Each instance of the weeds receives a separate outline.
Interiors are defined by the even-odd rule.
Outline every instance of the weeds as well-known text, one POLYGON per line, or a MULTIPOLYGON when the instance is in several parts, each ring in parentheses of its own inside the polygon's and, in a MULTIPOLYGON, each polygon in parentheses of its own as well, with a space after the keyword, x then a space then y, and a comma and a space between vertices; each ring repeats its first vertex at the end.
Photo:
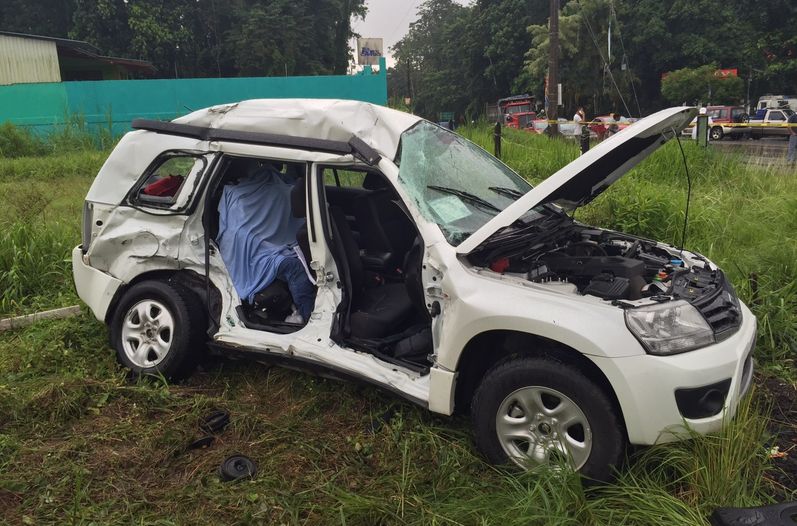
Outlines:
POLYGON ((64 116, 64 123, 52 126, 47 132, 37 133, 29 128, 15 125, 10 122, 0 123, 0 158, 20 158, 47 155, 58 155, 66 152, 87 151, 104 151, 112 148, 119 139, 113 133, 111 116, 108 114, 106 126, 90 125, 82 114, 70 114, 64 116))

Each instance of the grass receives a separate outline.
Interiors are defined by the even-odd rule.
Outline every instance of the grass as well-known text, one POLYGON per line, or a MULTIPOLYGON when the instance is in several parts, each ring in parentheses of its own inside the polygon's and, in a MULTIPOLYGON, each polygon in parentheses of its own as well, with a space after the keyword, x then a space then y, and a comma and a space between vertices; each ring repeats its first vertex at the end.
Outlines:
POLYGON ((92 151, 80 151, 61 155, 0 159, 0 196, 4 196, 0 206, 0 312, 0 318, 32 311, 74 304, 77 300, 71 280, 71 249, 80 242, 82 202, 94 177, 107 156, 106 152, 92 151))
MULTIPOLYGON (((243 362, 210 361, 186 383, 172 386, 156 379, 132 382, 116 363, 104 327, 87 313, 77 318, 39 323, 23 330, 0 334, 0 518, 11 524, 414 524, 591 525, 614 524, 668 524, 707 525, 707 515, 718 505, 755 505, 794 495, 793 488, 778 487, 771 479, 774 467, 768 456, 767 404, 759 393, 745 399, 736 418, 715 435, 636 451, 614 485, 584 489, 573 474, 542 471, 523 475, 487 466, 474 450, 466 419, 443 419, 374 389, 243 362), (230 410, 233 423, 208 449, 188 451, 185 446, 201 435, 197 422, 214 407, 230 410), (253 481, 222 484, 215 471, 223 458, 238 451, 256 460, 260 472, 253 481)), ((742 162, 685 144, 694 183, 687 247, 704 253, 724 267, 760 319, 757 358, 770 369, 791 378, 795 344, 795 222, 797 218, 797 182, 791 173, 746 167, 742 162), (749 273, 758 273, 757 295, 748 281, 749 273)), ((75 303, 68 260, 70 248, 79 242, 82 199, 106 154, 88 150, 47 156, 0 159, 0 313, 13 314, 75 303)), ((670 145, 577 214, 579 220, 679 243, 685 194, 677 145, 670 145)), ((534 182, 575 157, 576 145, 508 131, 504 160, 534 182)), ((462 132, 487 146, 491 138, 487 129, 466 129, 462 132)))

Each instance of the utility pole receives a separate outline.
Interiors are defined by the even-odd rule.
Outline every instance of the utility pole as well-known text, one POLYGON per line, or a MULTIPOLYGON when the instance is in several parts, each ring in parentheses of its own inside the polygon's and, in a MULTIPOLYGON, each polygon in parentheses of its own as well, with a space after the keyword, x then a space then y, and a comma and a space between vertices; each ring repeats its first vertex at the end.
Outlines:
POLYGON ((558 85, 559 81, 558 76, 559 46, 559 0, 550 0, 549 37, 549 57, 548 80, 547 93, 548 105, 547 118, 549 122, 548 128, 550 136, 557 136, 559 133, 557 120, 558 114, 558 85))

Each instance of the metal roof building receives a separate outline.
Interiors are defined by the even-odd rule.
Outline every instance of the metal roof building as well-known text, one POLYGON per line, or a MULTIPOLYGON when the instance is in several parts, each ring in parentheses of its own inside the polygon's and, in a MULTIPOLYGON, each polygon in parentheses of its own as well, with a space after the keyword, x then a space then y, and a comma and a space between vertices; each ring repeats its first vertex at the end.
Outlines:
POLYGON ((124 80, 133 78, 150 77, 155 71, 153 65, 147 61, 123 58, 103 56, 97 48, 85 42, 59 38, 0 31, 0 85, 70 81, 79 80, 124 80))

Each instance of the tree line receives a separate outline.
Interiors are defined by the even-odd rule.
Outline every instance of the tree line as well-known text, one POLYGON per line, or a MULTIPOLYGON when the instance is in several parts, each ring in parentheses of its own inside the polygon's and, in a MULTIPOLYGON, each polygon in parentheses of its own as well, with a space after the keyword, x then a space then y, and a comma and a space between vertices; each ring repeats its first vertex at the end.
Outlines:
MULTIPOLYGON (((766 92, 797 93, 797 3, 792 0, 760 0, 753 3, 743 0, 560 0, 560 81, 563 86, 563 105, 567 111, 583 104, 591 115, 613 112, 634 116, 643 115, 669 104, 692 103, 744 103, 749 88, 751 100, 766 92), (739 79, 712 78, 711 72, 721 68, 738 69, 739 79), (662 78, 669 77, 671 86, 662 93, 662 78), (683 82, 684 78, 700 79, 700 85, 683 82)), ((549 50, 548 39, 549 0, 476 0, 465 7, 452 0, 425 0, 409 32, 393 48, 396 64, 389 72, 389 92, 397 104, 409 98, 412 111, 434 119, 439 111, 453 111, 461 115, 478 115, 484 111, 484 104, 512 94, 531 93, 542 103, 549 50)))
POLYGON ((0 30, 82 40, 94 45, 105 55, 142 59, 154 63, 159 77, 207 77, 345 74, 350 60, 349 40, 353 35, 351 24, 352 17, 366 15, 365 0, 1 0, 0 5, 0 30))

